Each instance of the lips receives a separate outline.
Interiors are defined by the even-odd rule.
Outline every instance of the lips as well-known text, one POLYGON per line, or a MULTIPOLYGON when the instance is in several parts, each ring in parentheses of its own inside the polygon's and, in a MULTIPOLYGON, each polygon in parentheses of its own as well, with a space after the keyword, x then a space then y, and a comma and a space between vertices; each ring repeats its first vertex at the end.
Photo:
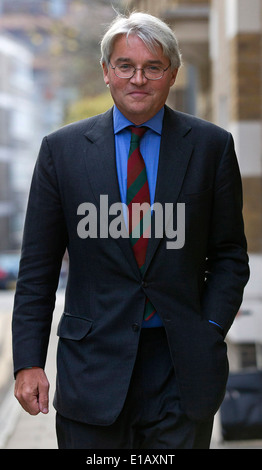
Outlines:
POLYGON ((142 91, 131 91, 133 92, 129 92, 128 94, 135 98, 142 98, 149 95, 149 93, 142 91))

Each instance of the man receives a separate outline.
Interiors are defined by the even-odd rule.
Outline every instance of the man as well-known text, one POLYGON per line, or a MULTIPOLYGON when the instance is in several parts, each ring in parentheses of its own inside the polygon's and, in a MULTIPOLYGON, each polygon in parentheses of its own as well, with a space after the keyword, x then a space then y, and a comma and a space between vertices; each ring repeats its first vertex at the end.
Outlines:
POLYGON ((181 60, 175 35, 163 22, 147 14, 135 13, 127 17, 117 17, 102 40, 102 64, 105 82, 110 88, 115 107, 104 114, 64 127, 43 140, 33 178, 26 219, 19 277, 17 285, 13 322, 14 369, 16 376, 15 394, 23 407, 32 414, 48 412, 48 383, 44 369, 61 260, 67 248, 70 261, 64 311, 58 329, 57 383, 54 404, 57 411, 57 435, 60 448, 116 448, 178 449, 209 448, 213 418, 223 399, 228 372, 225 337, 239 308, 249 273, 242 215, 241 181, 231 134, 214 125, 170 109, 165 104, 170 88, 174 84, 181 60), (150 208, 150 225, 146 226, 147 234, 133 236, 136 229, 133 225, 129 236, 127 232, 141 208, 144 203, 150 208))

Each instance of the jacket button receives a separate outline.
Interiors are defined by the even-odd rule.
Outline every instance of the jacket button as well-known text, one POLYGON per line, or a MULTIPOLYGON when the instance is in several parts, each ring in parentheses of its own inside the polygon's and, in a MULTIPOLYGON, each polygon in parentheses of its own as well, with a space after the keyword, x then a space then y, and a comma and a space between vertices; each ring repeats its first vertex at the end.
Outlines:
POLYGON ((146 281, 142 281, 142 287, 145 288, 148 286, 147 282, 146 281))
POLYGON ((135 323, 132 325, 132 328, 134 332, 138 332, 139 330, 139 324, 135 323))

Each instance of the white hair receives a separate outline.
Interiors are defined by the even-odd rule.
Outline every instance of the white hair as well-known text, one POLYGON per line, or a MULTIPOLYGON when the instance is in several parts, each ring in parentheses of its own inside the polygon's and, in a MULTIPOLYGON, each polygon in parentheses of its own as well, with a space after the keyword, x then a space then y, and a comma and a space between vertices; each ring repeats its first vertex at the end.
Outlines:
POLYGON ((169 26, 161 20, 151 15, 140 12, 133 12, 128 17, 119 14, 114 20, 105 34, 101 42, 101 64, 109 65, 110 57, 112 53, 115 40, 119 35, 126 35, 127 39, 129 35, 136 35, 143 41, 150 50, 154 52, 156 46, 161 46, 165 56, 169 58, 171 65, 171 69, 178 69, 181 65, 181 55, 175 34, 169 26))

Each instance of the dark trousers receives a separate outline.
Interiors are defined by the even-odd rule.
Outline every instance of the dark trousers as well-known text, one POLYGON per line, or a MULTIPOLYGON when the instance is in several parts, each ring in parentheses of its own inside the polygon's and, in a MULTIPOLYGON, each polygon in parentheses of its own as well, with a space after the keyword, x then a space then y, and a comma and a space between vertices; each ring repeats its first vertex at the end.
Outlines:
POLYGON ((111 426, 101 426, 85 424, 67 419, 58 414, 56 420, 58 445, 60 449, 209 449, 213 424, 213 420, 203 423, 195 423, 189 420, 183 412, 180 406, 180 399, 173 366, 170 355, 164 328, 142 329, 136 362, 125 404, 117 420, 111 426))

